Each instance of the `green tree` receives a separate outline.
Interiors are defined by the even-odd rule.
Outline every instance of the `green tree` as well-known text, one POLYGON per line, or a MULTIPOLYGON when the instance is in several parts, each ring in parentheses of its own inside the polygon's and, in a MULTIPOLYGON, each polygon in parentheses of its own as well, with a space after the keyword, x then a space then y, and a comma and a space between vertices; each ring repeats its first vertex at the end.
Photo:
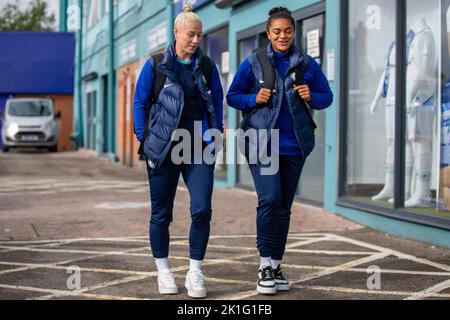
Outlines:
POLYGON ((34 0, 30 2, 27 8, 21 10, 19 0, 15 0, 14 2, 6 4, 0 13, 0 30, 33 31, 55 31, 54 27, 55 21, 55 15, 48 12, 48 4, 41 0, 34 0))

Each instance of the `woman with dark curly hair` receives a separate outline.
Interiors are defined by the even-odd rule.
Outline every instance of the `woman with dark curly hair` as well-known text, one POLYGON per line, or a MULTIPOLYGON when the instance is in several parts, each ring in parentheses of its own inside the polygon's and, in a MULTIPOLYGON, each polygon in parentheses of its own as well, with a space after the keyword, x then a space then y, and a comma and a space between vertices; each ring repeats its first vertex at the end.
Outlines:
POLYGON ((278 291, 289 291, 289 283, 281 271, 281 264, 285 249, 290 223, 291 209, 305 160, 314 148, 315 140, 314 132, 315 124, 309 112, 310 107, 317 110, 325 109, 332 104, 333 96, 326 78, 319 64, 301 51, 294 45, 296 23, 289 10, 283 7, 277 7, 270 10, 267 25, 267 35, 270 42, 267 47, 259 50, 248 57, 240 66, 227 95, 227 100, 229 105, 243 112, 244 118, 240 128, 244 130, 270 130, 278 130, 279 136, 278 147, 279 167, 276 173, 272 175, 265 174, 264 170, 265 165, 258 161, 255 165, 248 161, 258 196, 257 219, 257 245, 260 255, 260 265, 257 278, 257 291, 263 294, 274 294, 278 291), (268 66, 273 69, 273 84, 266 78, 268 66))

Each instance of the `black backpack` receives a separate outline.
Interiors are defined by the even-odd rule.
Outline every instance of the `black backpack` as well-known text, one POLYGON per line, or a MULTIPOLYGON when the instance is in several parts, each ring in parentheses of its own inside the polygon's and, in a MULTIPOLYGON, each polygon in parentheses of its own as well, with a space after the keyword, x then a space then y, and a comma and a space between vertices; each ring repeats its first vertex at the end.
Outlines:
MULTIPOLYGON (((264 83, 264 88, 268 89, 272 91, 275 87, 276 75, 275 70, 266 53, 266 48, 259 48, 254 51, 256 54, 262 68, 263 79, 264 83)), ((295 74, 295 85, 304 85, 304 75, 306 67, 309 64, 311 57, 305 54, 303 62, 298 65, 294 70, 295 74)), ((317 129, 317 126, 312 116, 308 107, 304 101, 302 105, 309 119, 313 130, 317 129)), ((257 111, 260 108, 255 108, 248 111, 242 111, 244 121, 247 121, 248 117, 257 111)))
MULTIPOLYGON (((146 120, 143 137, 142 138, 138 152, 141 160, 146 160, 143 156, 143 151, 146 138, 148 134, 148 124, 149 126, 151 108, 155 103, 166 81, 166 76, 157 70, 157 65, 161 63, 164 57, 164 53, 160 53, 153 56, 153 68, 154 82, 152 95, 146 109, 146 120)), ((204 55, 200 65, 208 87, 210 87, 212 68, 212 61, 208 56, 204 55)))

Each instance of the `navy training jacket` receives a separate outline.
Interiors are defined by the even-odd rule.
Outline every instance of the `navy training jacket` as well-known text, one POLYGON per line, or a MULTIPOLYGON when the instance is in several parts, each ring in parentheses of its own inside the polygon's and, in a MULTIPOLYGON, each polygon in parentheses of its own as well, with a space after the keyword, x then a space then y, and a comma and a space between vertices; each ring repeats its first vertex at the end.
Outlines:
MULTIPOLYGON (((144 146, 144 153, 152 169, 158 169, 165 159, 170 148, 172 135, 177 128, 181 117, 184 105, 184 93, 176 74, 176 55, 173 43, 164 51, 164 57, 161 63, 157 66, 157 70, 166 76, 166 82, 150 111, 150 120, 148 124, 148 133, 144 146)), ((210 89, 207 85, 200 66, 203 55, 202 49, 198 48, 192 59, 194 70, 194 77, 201 96, 205 111, 202 123, 202 135, 209 129, 217 129, 223 132, 223 93, 218 70, 214 63, 212 67, 210 89)), ((134 98, 133 108, 134 122, 134 130, 138 140, 142 140, 145 128, 147 107, 152 95, 154 82, 153 67, 153 60, 151 57, 145 64, 137 82, 134 98)), ((204 135, 204 141, 209 144, 213 143, 204 135)))
MULTIPOLYGON (((256 112, 252 112, 241 125, 241 129, 245 130, 250 129, 262 129, 273 130, 277 121, 284 95, 293 123, 294 133, 304 157, 306 158, 313 150, 315 146, 315 136, 309 119, 303 106, 305 102, 299 97, 298 93, 293 92, 294 79, 292 75, 298 65, 303 62, 304 56, 302 52, 293 44, 289 54, 290 63, 286 75, 281 76, 276 72, 275 88, 276 92, 272 97, 269 104, 260 107, 256 112)), ((247 111, 257 107, 255 99, 257 94, 263 87, 263 76, 262 67, 255 53, 253 53, 243 62, 239 68, 227 94, 227 99, 228 105, 242 111, 247 111)), ((313 109, 320 110, 327 108, 333 103, 333 94, 330 88, 327 80, 320 66, 314 59, 311 59, 305 71, 304 78, 305 84, 310 87, 312 100, 308 103, 313 109)), ((274 61, 274 52, 271 44, 269 43, 266 50, 266 53, 274 68, 276 69, 274 61)))

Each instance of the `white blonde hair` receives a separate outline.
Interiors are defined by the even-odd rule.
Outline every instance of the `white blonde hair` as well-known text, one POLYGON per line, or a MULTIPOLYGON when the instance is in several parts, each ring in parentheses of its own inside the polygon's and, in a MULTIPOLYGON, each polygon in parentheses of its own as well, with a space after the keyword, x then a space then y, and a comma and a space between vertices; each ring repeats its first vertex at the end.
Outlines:
POLYGON ((201 20, 197 14, 193 12, 193 11, 192 7, 188 4, 184 6, 183 10, 184 11, 177 15, 177 16, 174 22, 174 27, 178 27, 185 24, 185 23, 192 22, 197 22, 202 23, 201 20))

